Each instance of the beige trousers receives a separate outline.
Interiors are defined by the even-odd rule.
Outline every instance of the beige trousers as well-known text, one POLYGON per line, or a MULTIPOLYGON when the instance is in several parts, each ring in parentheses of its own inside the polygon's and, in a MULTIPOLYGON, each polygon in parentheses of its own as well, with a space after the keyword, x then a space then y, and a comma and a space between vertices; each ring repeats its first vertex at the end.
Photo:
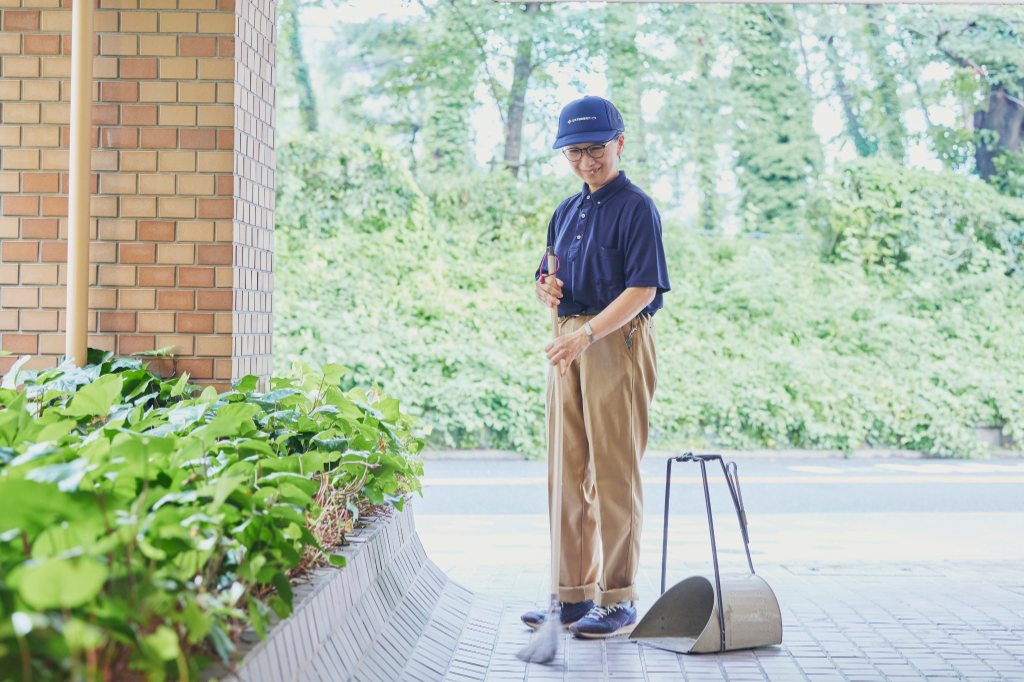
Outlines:
MULTIPOLYGON (((570 367, 562 383, 563 453, 561 545, 559 600, 573 603, 593 599, 601 606, 638 598, 634 583, 639 561, 643 498, 639 467, 648 439, 648 411, 657 384, 654 336, 650 316, 640 316, 588 347, 570 367)), ((549 470, 549 507, 553 499, 553 454, 556 412, 552 408, 556 373, 553 367, 548 376, 547 403, 549 470)), ((563 336, 581 328, 592 316, 561 318, 558 333, 563 336)))

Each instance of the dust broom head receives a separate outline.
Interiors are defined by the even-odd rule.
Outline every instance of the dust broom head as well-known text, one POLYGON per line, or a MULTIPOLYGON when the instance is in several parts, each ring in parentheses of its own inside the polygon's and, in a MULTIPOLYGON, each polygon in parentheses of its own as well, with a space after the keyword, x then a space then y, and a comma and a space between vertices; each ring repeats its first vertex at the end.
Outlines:
POLYGON ((517 658, 527 663, 549 663, 554 660, 557 653, 559 639, 562 634, 561 609, 557 595, 554 595, 543 624, 534 633, 530 640, 517 654, 517 658))

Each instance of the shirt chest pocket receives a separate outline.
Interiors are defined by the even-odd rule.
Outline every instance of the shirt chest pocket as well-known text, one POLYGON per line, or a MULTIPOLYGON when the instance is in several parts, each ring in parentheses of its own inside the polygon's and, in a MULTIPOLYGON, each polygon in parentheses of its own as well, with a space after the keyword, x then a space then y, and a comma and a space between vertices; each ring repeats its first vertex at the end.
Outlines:
POLYGON ((621 251, 597 246, 595 262, 595 276, 598 282, 604 285, 614 287, 621 287, 624 281, 623 255, 621 251))

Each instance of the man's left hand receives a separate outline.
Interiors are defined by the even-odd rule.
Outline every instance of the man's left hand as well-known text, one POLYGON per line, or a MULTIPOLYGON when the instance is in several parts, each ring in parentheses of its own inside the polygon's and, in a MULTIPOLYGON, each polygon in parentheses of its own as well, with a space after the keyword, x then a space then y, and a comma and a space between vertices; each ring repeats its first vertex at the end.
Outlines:
POLYGON ((563 378, 568 370, 569 364, 581 355, 590 344, 589 336, 582 329, 575 332, 561 336, 551 341, 545 348, 550 364, 554 366, 563 363, 561 374, 563 378))

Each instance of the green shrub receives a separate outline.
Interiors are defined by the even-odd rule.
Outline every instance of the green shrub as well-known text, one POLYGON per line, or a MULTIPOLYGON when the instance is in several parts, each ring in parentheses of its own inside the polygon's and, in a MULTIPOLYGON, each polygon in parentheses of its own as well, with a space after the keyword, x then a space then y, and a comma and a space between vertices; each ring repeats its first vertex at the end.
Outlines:
MULTIPOLYGON (((906 168, 885 156, 853 160, 840 169, 831 187, 818 201, 817 224, 826 237, 826 250, 831 255, 862 263, 865 267, 887 269, 905 267, 911 259, 917 269, 963 269, 977 256, 993 255, 1008 269, 1018 272, 1024 267, 1024 201, 1003 195, 990 185, 948 170, 934 172, 906 168)), ((980 265, 986 268, 990 262, 984 261, 980 265)))
MULTIPOLYGON (((834 185, 815 202, 814 220, 830 240, 825 259, 815 239, 779 241, 700 236, 676 221, 665 220, 664 235, 672 288, 655 320, 659 358, 659 385, 652 415, 652 447, 703 446, 854 449, 864 446, 916 449, 940 456, 971 456, 986 452, 972 433, 976 423, 1003 425, 1019 444, 1024 442, 1024 396, 1021 388, 1024 305, 1019 268, 1024 201, 996 195, 989 187, 951 174, 904 170, 882 161, 858 161, 841 170, 834 185)), ((297 140, 282 148, 281 167, 288 170, 278 192, 275 351, 278 361, 338 362, 353 367, 353 381, 379 381, 408 401, 410 411, 435 428, 432 445, 511 448, 536 456, 543 455, 545 359, 542 350, 550 334, 547 313, 534 299, 532 274, 542 254, 553 206, 579 189, 576 178, 520 182, 502 173, 430 178, 429 197, 420 191, 380 144, 318 139, 297 140), (394 180, 395 205, 378 206, 381 229, 372 233, 345 219, 337 198, 361 191, 350 171, 354 154, 375 170, 358 171, 394 180)))
POLYGON ((797 242, 738 242, 674 235, 666 245, 673 263, 673 293, 666 295, 666 309, 656 315, 659 385, 652 417, 652 438, 662 446, 700 444, 703 439, 731 448, 797 448, 853 450, 863 446, 918 450, 941 456, 983 455, 985 450, 972 431, 976 424, 1005 424, 1018 443, 1024 442, 1024 387, 1018 379, 1024 372, 1024 294, 1018 281, 1003 274, 1003 268, 977 268, 980 257, 963 271, 885 278, 865 271, 858 262, 822 262, 814 245, 797 242))
POLYGON ((566 182, 555 188, 521 184, 500 174, 437 179, 431 204, 403 200, 418 192, 410 175, 394 171, 362 169, 361 173, 393 178, 395 186, 378 198, 396 197, 394 204, 379 206, 379 222, 388 226, 373 233, 343 219, 344 188, 356 184, 339 169, 353 168, 353 156, 370 155, 362 162, 372 168, 395 163, 376 142, 357 147, 347 140, 324 140, 321 135, 282 146, 280 164, 289 174, 281 183, 277 202, 275 296, 275 356, 278 361, 338 362, 352 368, 352 381, 378 381, 391 392, 402 395, 411 412, 433 427, 433 444, 468 447, 488 446, 540 453, 543 440, 538 389, 546 374, 541 350, 551 332, 532 292, 532 272, 543 254, 546 223, 556 204, 570 191, 566 182), (335 222, 321 222, 322 216, 335 216, 335 222))
POLYGON ((164 381, 132 359, 113 360, 108 353, 81 370, 68 363, 44 372, 10 372, 0 388, 0 579, 0 680, 195 679, 212 656, 231 661, 239 633, 250 624, 264 637, 271 613, 284 618, 292 609, 290 576, 318 565, 344 563, 328 551, 352 529, 360 510, 383 504, 403 505, 404 495, 418 490, 422 464, 408 456, 421 450, 423 441, 413 434, 417 421, 401 414, 397 400, 355 388, 343 394, 338 386, 346 368, 328 364, 320 374, 300 362, 290 378, 273 379, 270 393, 257 393, 257 377, 245 377, 227 394, 188 385, 188 376, 164 381))

